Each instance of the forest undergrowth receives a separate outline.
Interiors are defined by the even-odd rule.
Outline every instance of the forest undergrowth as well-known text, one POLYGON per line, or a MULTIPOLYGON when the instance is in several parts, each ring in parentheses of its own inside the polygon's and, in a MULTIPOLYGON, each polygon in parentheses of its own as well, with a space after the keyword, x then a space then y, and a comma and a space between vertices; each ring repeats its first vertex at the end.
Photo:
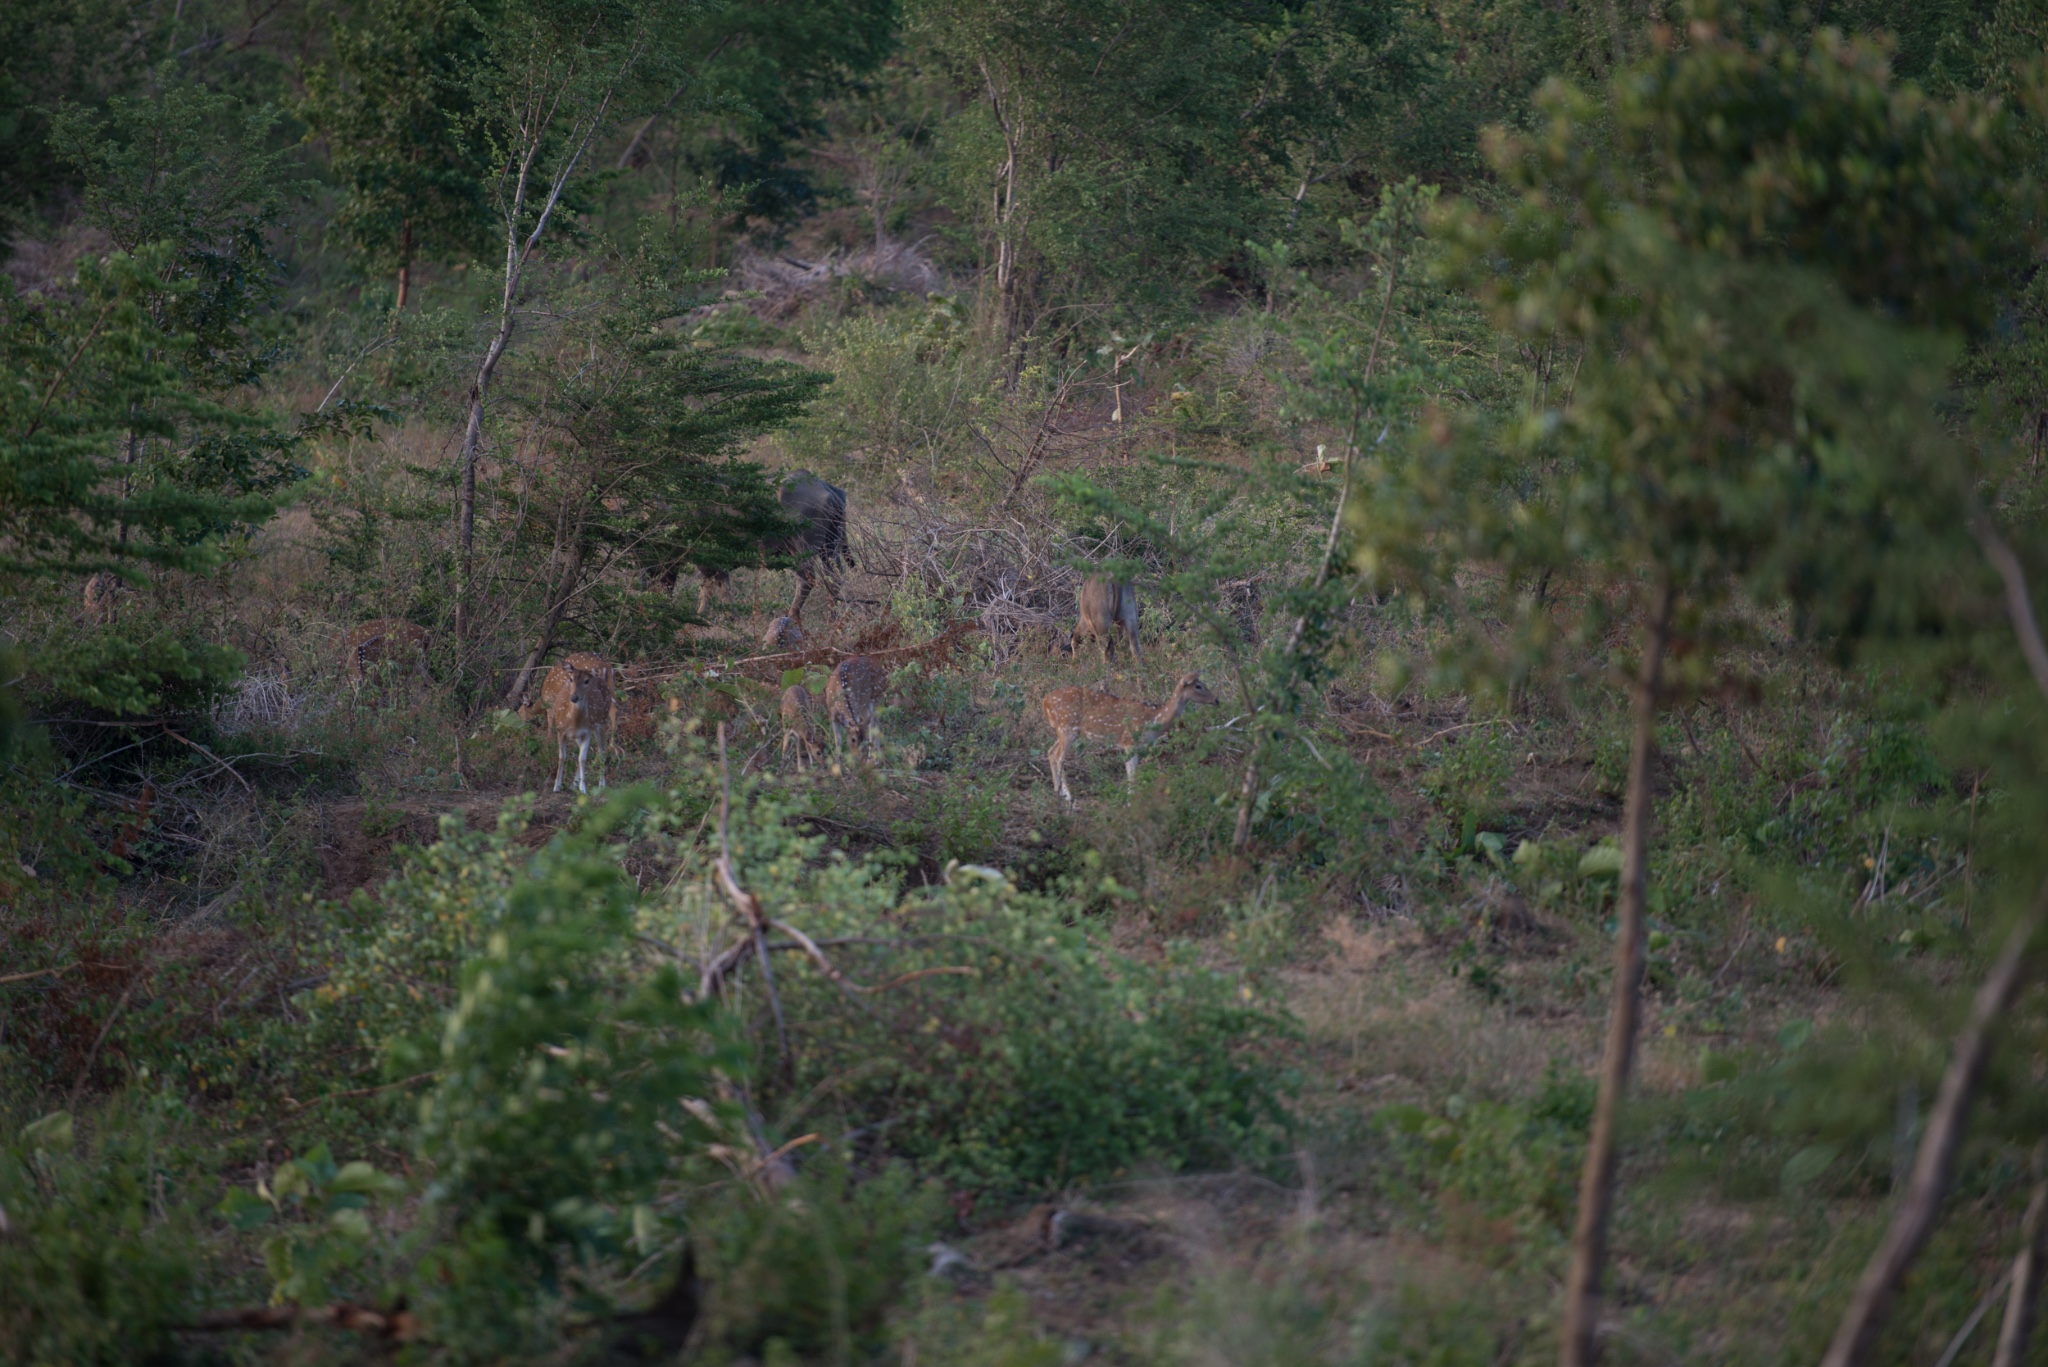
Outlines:
POLYGON ((1829 28, 1763 7, 1131 7, 1162 39, 1103 82, 1101 15, 961 4, 738 7, 372 4, 255 20, 209 5, 149 19, 140 57, 83 8, 0 166, 11 208, 1 401, 0 1358, 31 1363, 1433 1364, 1572 1363, 2027 1362, 2043 1220, 2038 828, 2048 664, 2026 584, 2039 581, 2038 75, 2019 19, 1854 7, 1829 28), (1043 698, 1071 684, 1157 705, 1192 675, 1216 698, 1144 733, 1134 777, 1101 737, 1067 758, 1071 806, 1053 788, 1043 698), (614 666, 610 745, 577 793, 533 701, 570 650, 614 666), (783 695, 864 654, 888 677, 871 747, 791 744, 783 695), (806 598, 799 640, 767 641, 799 585, 779 483, 801 470, 844 490, 847 546, 806 598), (1073 637, 1088 577, 1136 584, 1141 655, 1073 637))

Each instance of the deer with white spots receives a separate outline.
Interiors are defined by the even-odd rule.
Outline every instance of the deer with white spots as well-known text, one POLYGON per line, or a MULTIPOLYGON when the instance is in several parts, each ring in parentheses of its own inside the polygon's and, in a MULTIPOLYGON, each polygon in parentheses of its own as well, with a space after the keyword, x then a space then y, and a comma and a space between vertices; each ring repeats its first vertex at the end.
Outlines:
POLYGON ((887 685, 887 674, 883 667, 867 656, 855 656, 837 664, 828 678, 825 691, 826 712, 833 732, 835 770, 839 764, 846 733, 850 732, 856 747, 870 746, 877 764, 881 755, 881 736, 877 720, 878 709, 887 685))
POLYGON ((1090 687, 1070 686, 1047 693, 1042 704, 1046 722, 1056 735, 1048 759, 1056 791, 1069 807, 1074 803, 1065 775, 1065 759, 1076 741, 1084 739, 1111 739, 1127 753, 1126 781, 1134 781, 1140 757, 1179 717, 1188 704, 1213 705, 1220 700, 1194 673, 1181 676, 1170 698, 1163 705, 1118 697, 1090 687))
POLYGON ((813 727, 815 699, 802 684, 794 684, 785 689, 780 702, 780 715, 783 727, 782 753, 785 762, 793 745, 797 749, 796 772, 804 772, 806 758, 815 765, 819 750, 813 727))
POLYGON ((605 787, 606 744, 613 719, 614 696, 612 667, 593 653, 572 653, 550 671, 543 684, 542 698, 548 730, 558 741, 558 761, 553 791, 562 792, 569 740, 574 739, 577 745, 575 784, 578 793, 586 792, 586 761, 594 744, 597 753, 600 790, 605 787))

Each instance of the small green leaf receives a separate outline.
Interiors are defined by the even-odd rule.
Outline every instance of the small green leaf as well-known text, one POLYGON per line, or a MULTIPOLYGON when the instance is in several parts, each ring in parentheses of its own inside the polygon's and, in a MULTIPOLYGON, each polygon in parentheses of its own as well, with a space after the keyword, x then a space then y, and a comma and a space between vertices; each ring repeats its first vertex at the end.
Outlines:
POLYGON ((333 1191, 374 1196, 402 1194, 406 1188, 404 1181, 397 1177, 381 1173, 373 1166, 360 1159, 344 1165, 339 1169, 330 1185, 333 1191))
POLYGON ((1786 1023, 1778 1033, 1778 1043, 1787 1052, 1795 1052, 1802 1048, 1811 1038, 1813 1033, 1813 1023, 1806 1019, 1798 1019, 1786 1023))
POLYGON ((1802 1149, 1787 1160, 1781 1171, 1781 1187, 1786 1194, 1794 1194, 1821 1177, 1838 1156, 1839 1146, 1831 1144, 1818 1144, 1802 1149))
POLYGON ((1582 855, 1577 868, 1580 877, 1585 878, 1619 877, 1623 866, 1623 852, 1617 844, 1603 842, 1588 850, 1582 855))
POLYGON ((371 1228, 364 1212, 359 1209, 339 1209, 329 1215, 329 1225, 346 1237, 360 1241, 368 1241, 371 1236, 371 1228))
POLYGON ((250 1230, 266 1222, 274 1214, 269 1203, 247 1189, 237 1187, 229 1190, 216 1209, 235 1229, 250 1230))
POLYGON ((1399 1103, 1381 1108, 1378 1114, 1389 1129, 1396 1133, 1411 1135, 1419 1134, 1433 1118, 1426 1110, 1413 1104, 1399 1103))
POLYGON ((74 1129, 72 1117, 68 1111, 60 1110, 45 1115, 23 1127, 19 1139, 32 1150, 68 1151, 72 1146, 74 1141, 74 1129))

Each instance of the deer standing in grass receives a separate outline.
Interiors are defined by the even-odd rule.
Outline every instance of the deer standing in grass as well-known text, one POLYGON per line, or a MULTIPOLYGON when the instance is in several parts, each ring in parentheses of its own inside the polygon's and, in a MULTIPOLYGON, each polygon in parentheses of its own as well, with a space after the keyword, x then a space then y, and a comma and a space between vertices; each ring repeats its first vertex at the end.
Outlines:
POLYGON ((1141 754, 1176 721, 1188 704, 1214 705, 1220 700, 1194 673, 1181 676, 1170 698, 1162 705, 1118 697, 1093 688, 1074 685, 1050 691, 1043 700, 1043 714, 1056 739, 1047 755, 1056 791, 1067 805, 1073 806, 1073 797, 1065 779, 1065 760, 1072 746, 1080 739, 1111 739, 1128 754, 1125 766, 1127 782, 1134 781, 1141 754))
POLYGON ((1075 644, 1085 637, 1093 637, 1100 642, 1106 664, 1113 664, 1116 636, 1120 633, 1124 636, 1139 667, 1143 664, 1138 631, 1139 603, 1134 585, 1103 578, 1086 579, 1077 595, 1078 620, 1072 639, 1075 644))
POLYGON ((879 763, 881 755, 881 737, 877 719, 878 708, 887 685, 887 674, 883 667, 867 656, 855 656, 837 664, 828 678, 825 691, 826 712, 833 734, 835 773, 839 766, 846 732, 851 731, 856 748, 871 743, 875 761, 879 763))
POLYGON ((605 788, 606 742, 614 716, 613 668, 595 654, 577 651, 549 671, 541 692, 548 730, 558 741, 558 761, 553 791, 562 791, 568 743, 573 736, 577 744, 576 791, 586 793, 586 760, 594 744, 597 751, 600 789, 605 788))
POLYGON ((812 724, 816 701, 802 684, 794 684, 785 689, 780 702, 780 712, 783 728, 782 755, 786 762, 793 744, 797 750, 796 768, 799 773, 804 772, 806 757, 814 764, 819 751, 812 724))
POLYGON ((346 637, 343 663, 352 686, 359 693, 373 665, 389 662, 421 677, 426 677, 426 656, 430 636, 424 628, 401 619, 376 619, 354 627, 346 637))

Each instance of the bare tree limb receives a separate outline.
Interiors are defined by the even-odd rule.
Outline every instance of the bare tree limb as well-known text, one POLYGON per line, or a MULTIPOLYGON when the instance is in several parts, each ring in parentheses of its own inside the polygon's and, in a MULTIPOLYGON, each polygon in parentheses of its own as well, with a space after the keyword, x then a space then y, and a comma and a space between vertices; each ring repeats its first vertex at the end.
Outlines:
POLYGON ((1973 504, 1970 510, 1971 529, 1984 554, 1999 574, 2004 584, 2007 612, 2023 655, 2038 688, 2048 698, 2048 642, 2044 642, 2031 602, 2023 568, 2016 554, 1987 514, 1973 504))
POLYGON ((1978 990, 1935 1100, 1904 1197, 1876 1251, 1866 1266, 1834 1338, 1822 1360, 1822 1367, 1859 1367, 1866 1359, 1900 1282, 1931 1233, 1948 1190, 1970 1103, 1991 1051, 1995 1025, 2021 985, 2026 958, 2048 908, 2048 884, 2011 929, 1997 959, 1978 990))
POLYGON ((1674 591, 1668 580, 1659 585, 1657 601, 1645 629, 1643 658, 1633 688, 1633 734, 1622 830, 1623 865, 1617 899, 1618 933, 1608 1036, 1582 1177, 1565 1291, 1559 1361, 1562 1367, 1586 1367, 1597 1359, 1597 1332, 1602 1300, 1601 1293, 1620 1147, 1620 1118, 1630 1080, 1641 1012, 1641 983, 1646 967, 1645 910, 1648 850, 1654 802, 1653 771, 1659 701, 1674 604, 1674 591))
POLYGON ((2011 1289, 1991 1367, 2020 1367, 2027 1355, 2036 1316, 2036 1301, 2041 1278, 2044 1249, 2044 1232, 2048 1232, 2048 1178, 2042 1171, 2044 1156, 2048 1156, 2048 1145, 2037 1145, 2034 1154, 2035 1182, 2023 1220, 2020 1247, 2008 1273, 2011 1289))

